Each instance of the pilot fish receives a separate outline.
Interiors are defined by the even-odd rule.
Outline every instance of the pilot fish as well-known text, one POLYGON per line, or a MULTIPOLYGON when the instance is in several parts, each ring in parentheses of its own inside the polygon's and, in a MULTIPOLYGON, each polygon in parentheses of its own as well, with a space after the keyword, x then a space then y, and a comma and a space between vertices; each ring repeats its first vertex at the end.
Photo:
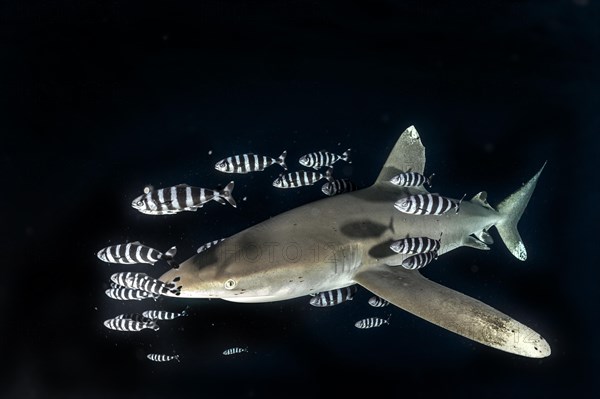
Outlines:
POLYGON ((432 252, 421 253, 411 256, 407 258, 402 261, 402 266, 406 269, 412 270, 421 268, 425 266, 435 259, 437 259, 438 255, 437 251, 430 251, 432 252))
POLYGON ((322 307, 333 306, 349 300, 352 300, 354 295, 357 291, 357 285, 352 285, 347 287, 342 288, 318 293, 313 297, 309 301, 310 305, 317 307, 322 307))
POLYGON ((324 194, 331 196, 347 192, 355 191, 358 189, 357 185, 348 179, 336 179, 338 180, 331 181, 324 184, 321 189, 324 194))
POLYGON ((416 215, 441 215, 454 208, 457 214, 462 200, 456 200, 440 196, 441 195, 428 193, 426 194, 420 194, 402 198, 395 202, 394 207, 398 210, 404 213, 416 215))
POLYGON ((431 186, 431 179, 436 174, 433 174, 429 177, 427 177, 422 174, 415 172, 410 172, 410 171, 395 175, 389 180, 392 184, 403 187, 416 187, 421 186, 426 183, 429 186, 431 186))
POLYGON ((350 153, 351 149, 347 149, 342 155, 340 155, 323 150, 316 152, 310 153, 303 156, 298 160, 300 164, 306 167, 311 167, 315 169, 318 169, 325 166, 329 167, 331 166, 340 159, 349 163, 351 163, 350 158, 350 153))
POLYGON ((225 240, 225 238, 221 239, 219 239, 208 242, 202 245, 197 249, 197 253, 199 253, 203 252, 221 242, 225 240))
POLYGON ((221 160, 215 164, 215 169, 221 172, 243 174, 251 172, 260 171, 264 170, 265 168, 274 164, 278 164, 286 170, 285 158, 287 154, 287 151, 283 151, 283 153, 276 159, 270 157, 258 155, 250 153, 228 157, 221 160))
POLYGON ((166 283, 152 277, 151 277, 144 273, 121 272, 119 273, 115 273, 111 276, 111 280, 117 284, 127 288, 136 289, 159 295, 167 293, 179 294, 181 287, 176 287, 175 282, 179 281, 179 277, 177 277, 170 283, 166 283))
POLYGON ((181 317, 188 316, 188 308, 187 308, 180 312, 171 312, 159 310, 147 310, 142 313, 143 316, 152 320, 172 320, 176 318, 181 317))
POLYGON ((145 291, 134 289, 127 288, 123 287, 113 287, 113 288, 105 290, 105 294, 109 297, 113 299, 120 300, 141 300, 151 298, 155 300, 160 296, 145 291))
POLYGON ((440 249, 441 241, 439 240, 433 239, 426 237, 408 237, 393 242, 389 247, 395 252, 401 254, 415 254, 428 252, 433 251, 437 251, 440 249))
POLYGON ((371 318, 367 318, 357 321, 354 326, 360 329, 367 329, 381 326, 384 324, 388 324, 389 326, 389 316, 388 319, 384 319, 377 317, 369 317, 371 318))
POLYGON ((170 355, 162 354, 150 353, 152 354, 147 354, 147 358, 152 361, 157 362, 167 362, 173 360, 177 360, 179 363, 179 355, 170 355))
POLYGON ((391 303, 378 296, 373 296, 368 300, 368 304, 374 307, 384 307, 389 305, 391 303))
POLYGON ((281 175, 272 183, 274 187, 281 188, 294 188, 296 187, 313 185, 314 183, 324 178, 325 178, 329 181, 333 181, 331 174, 333 169, 329 168, 325 174, 309 171, 299 171, 293 172, 283 175, 281 175))
POLYGON ((122 331, 140 331, 144 329, 152 329, 156 331, 159 330, 159 326, 155 321, 151 321, 146 323, 124 318, 113 318, 104 321, 104 325, 108 328, 113 330, 122 331))
POLYGON ((234 347, 233 348, 225 349, 227 350, 223 351, 223 355, 229 356, 228 355, 236 354, 244 352, 248 352, 248 348, 234 347))
POLYGON ((227 201, 234 207, 238 207, 231 193, 234 187, 234 183, 232 180, 226 187, 221 190, 214 190, 190 186, 186 184, 181 184, 174 186, 155 190, 151 189, 145 190, 146 192, 132 201, 132 207, 145 214, 152 215, 160 215, 175 214, 184 211, 195 211, 209 201, 215 201, 224 205, 227 201))
POLYGON ((114 245, 106 247, 97 252, 97 257, 101 260, 108 263, 131 264, 144 263, 153 265, 159 260, 166 260, 171 266, 175 267, 176 263, 172 260, 177 251, 176 246, 171 247, 165 254, 148 246, 143 245, 138 241, 136 241, 131 243, 114 245))

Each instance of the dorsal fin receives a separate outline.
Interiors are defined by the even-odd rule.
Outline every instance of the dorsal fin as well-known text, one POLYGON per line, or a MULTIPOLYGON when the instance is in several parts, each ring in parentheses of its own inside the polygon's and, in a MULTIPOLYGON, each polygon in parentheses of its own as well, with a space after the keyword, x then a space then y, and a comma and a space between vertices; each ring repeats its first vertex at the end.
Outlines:
POLYGON ((389 155, 375 183, 375 184, 386 183, 396 174, 410 170, 419 173, 423 174, 425 165, 425 148, 421 142, 420 136, 415 127, 411 125, 402 133, 389 155))
POLYGON ((471 200, 471 202, 477 203, 491 210, 495 211, 491 205, 487 202, 487 193, 486 191, 482 191, 474 196, 471 200))

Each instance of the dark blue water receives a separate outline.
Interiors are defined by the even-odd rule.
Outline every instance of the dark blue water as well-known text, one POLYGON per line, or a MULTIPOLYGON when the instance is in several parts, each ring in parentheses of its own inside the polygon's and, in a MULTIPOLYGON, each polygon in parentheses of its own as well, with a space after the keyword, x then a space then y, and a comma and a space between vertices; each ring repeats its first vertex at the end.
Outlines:
POLYGON ((0 80, 3 188, 3 277, 0 292, 3 367, 0 396, 13 397, 298 397, 356 394, 360 388, 372 395, 417 396, 552 397, 591 390, 599 368, 598 321, 598 257, 594 248, 596 223, 600 77, 600 12, 594 1, 491 1, 474 7, 383 1, 361 6, 338 2, 272 2, 260 5, 243 2, 184 2, 134 6, 119 2, 33 3, 8 2, 2 6, 0 80), (178 311, 190 304, 191 317, 161 324, 161 330, 127 334, 106 330, 101 322, 117 314, 145 310, 155 304, 114 302, 104 295, 111 274, 125 268, 101 263, 93 254, 108 244, 137 239, 163 250, 177 244, 180 260, 193 255, 199 244, 229 235, 292 208, 324 197, 319 185, 299 190, 277 190, 270 185, 280 172, 278 165, 252 175, 223 175, 213 169, 215 161, 227 156, 250 151, 275 157, 287 148, 290 166, 304 153, 324 148, 338 153, 351 146, 353 164, 335 171, 364 187, 372 183, 400 133, 411 124, 418 129, 426 149, 428 173, 435 172, 434 191, 456 198, 486 190, 494 206, 549 162, 518 227, 530 255, 524 264, 510 255, 493 229, 496 243, 489 252, 464 247, 446 254, 423 272, 427 277, 489 304, 540 332, 554 349, 551 357, 539 360, 516 357, 475 343, 395 308, 373 309, 366 303, 371 294, 361 288, 352 302, 321 310, 308 305, 308 298, 252 305, 212 300, 161 300, 160 309, 178 311), (233 177, 238 209, 211 203, 198 212, 151 218, 131 209, 130 203, 147 183, 159 187, 182 183, 210 188, 225 184, 233 177), (361 317, 392 315, 389 326, 363 331, 352 326, 361 317), (144 359, 149 351, 180 353, 181 364, 155 364, 144 359), (226 358, 220 353, 229 346, 248 346, 250 353, 226 358))

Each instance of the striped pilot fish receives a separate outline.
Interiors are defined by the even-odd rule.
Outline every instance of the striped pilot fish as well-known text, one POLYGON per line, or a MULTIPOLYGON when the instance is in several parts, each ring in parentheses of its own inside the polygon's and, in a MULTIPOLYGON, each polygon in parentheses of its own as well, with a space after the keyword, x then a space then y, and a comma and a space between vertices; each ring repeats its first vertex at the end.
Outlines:
POLYGON ((389 180, 392 184, 403 187, 416 187, 421 186, 426 183, 431 187, 431 180, 435 173, 428 177, 416 172, 412 172, 408 171, 408 172, 401 173, 394 176, 389 180))
POLYGON ((238 206, 231 194, 235 184, 232 180, 226 187, 221 190, 214 190, 190 186, 186 184, 181 184, 174 186, 155 190, 147 187, 144 193, 132 201, 132 207, 145 214, 152 215, 162 215, 175 214, 184 211, 195 211, 209 201, 215 201, 224 205, 228 202, 234 207, 238 206))
POLYGON ((147 310, 142 313, 143 316, 152 320, 172 320, 176 318, 181 317, 188 316, 188 308, 187 308, 180 312, 172 312, 157 310, 147 310))
POLYGON ((391 314, 388 318, 388 319, 384 319, 377 317, 373 317, 367 318, 360 320, 355 323, 355 327, 359 328, 360 329, 367 329, 381 326, 384 324, 388 324, 389 326, 389 319, 391 316, 391 314))
POLYGON ((315 169, 318 169, 325 166, 329 167, 331 166, 340 159, 349 163, 351 163, 350 159, 350 155, 351 149, 348 149, 341 155, 322 150, 304 155, 298 160, 300 164, 306 167, 311 167, 315 169))
POLYGON ((230 348, 229 348, 223 351, 223 355, 227 355, 226 356, 240 353, 244 352, 248 352, 248 348, 234 347, 230 348))
POLYGON ((136 241, 131 243, 115 245, 106 247, 97 252, 97 257, 101 260, 108 263, 131 264, 144 263, 153 265, 159 260, 164 260, 173 267, 177 267, 177 264, 172 260, 177 251, 176 246, 171 247, 167 252, 163 253, 150 247, 143 245, 138 241, 136 241))
POLYGON ((159 295, 140 290, 127 288, 118 286, 120 287, 114 287, 110 289, 105 290, 105 294, 109 297, 116 300, 140 300, 152 298, 156 301, 158 299, 159 295))
POLYGON ((401 254, 413 254, 424 253, 432 251, 439 251, 441 244, 441 240, 437 239, 433 239, 426 237, 408 237, 393 242, 389 247, 395 252, 401 254))
POLYGON ((265 156, 258 155, 250 153, 228 157, 218 161, 215 165, 215 169, 221 172, 243 174, 251 172, 262 171, 266 168, 274 164, 278 164, 286 170, 285 158, 288 151, 284 151, 277 159, 265 156))
POLYGON ((352 300, 354 295, 357 291, 356 285, 352 285, 347 287, 337 289, 318 293, 310 299, 309 303, 313 306, 318 307, 322 307, 333 306, 349 300, 352 300))
POLYGON ((356 191, 358 188, 355 183, 348 179, 336 179, 338 180, 331 181, 324 184, 321 189, 324 194, 331 196, 343 193, 349 192, 356 191))
POLYGON ((167 362, 173 360, 177 360, 179 363, 179 355, 170 355, 162 354, 150 353, 152 354, 147 354, 147 358, 152 361, 157 362, 167 362))
POLYGON ((384 307, 389 305, 391 303, 378 296, 373 296, 368 300, 368 304, 374 307, 384 307))
POLYGON ((437 259, 438 255, 437 251, 433 251, 429 252, 421 253, 414 255, 410 256, 402 261, 402 265, 405 269, 412 270, 418 269, 422 268, 434 260, 437 259))
POLYGON ((329 182, 333 181, 332 175, 332 169, 328 168, 325 174, 320 173, 311 171, 299 171, 293 172, 283 175, 281 175, 272 183, 274 187, 281 188, 293 188, 303 186, 307 186, 312 185, 321 179, 326 178, 329 182))
POLYGON ((161 295, 170 292, 179 295, 181 287, 176 287, 175 283, 179 281, 180 277, 176 277, 170 284, 151 277, 144 273, 121 272, 119 273, 114 273, 111 277, 112 281, 121 286, 128 288, 140 290, 154 294, 161 295))
POLYGON ((121 318, 113 318, 104 321, 104 326, 108 328, 113 330, 122 331, 140 331, 144 329, 152 329, 156 331, 159 330, 159 326, 155 321, 145 322, 141 322, 129 319, 121 318))
POLYGON ((126 314, 122 314, 115 317, 113 318, 116 319, 127 319, 136 321, 144 323, 148 323, 153 320, 149 318, 137 313, 130 313, 126 314))
POLYGON ((398 210, 404 213, 416 215, 441 215, 454 208, 457 214, 462 200, 456 200, 434 194, 426 193, 428 194, 420 194, 402 198, 395 202, 394 207, 398 210))
POLYGON ((225 238, 221 238, 223 239, 219 239, 208 242, 202 245, 197 249, 197 253, 200 253, 205 251, 219 243, 225 240, 225 238))

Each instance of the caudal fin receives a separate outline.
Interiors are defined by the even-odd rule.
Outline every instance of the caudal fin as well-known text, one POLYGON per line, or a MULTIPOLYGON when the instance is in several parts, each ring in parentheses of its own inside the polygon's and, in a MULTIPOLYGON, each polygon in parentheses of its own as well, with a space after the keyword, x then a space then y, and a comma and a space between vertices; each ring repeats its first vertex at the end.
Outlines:
POLYGON ((346 161, 346 162, 351 164, 353 162, 350 160, 350 156, 351 150, 350 148, 343 152, 342 157, 341 155, 342 160, 346 161))
POLYGON ((517 225, 528 203, 535 188, 538 179, 546 164, 545 162, 537 174, 532 178, 517 191, 502 201, 496 208, 502 217, 501 221, 495 224, 501 238, 511 253, 518 259, 523 261, 527 259, 527 252, 517 229, 517 225))
POLYGON ((177 250, 176 246, 172 246, 167 252, 163 254, 161 258, 167 262, 171 267, 177 269, 180 265, 173 259, 176 254, 177 250))
POLYGON ((237 206, 236 202, 232 196, 231 194, 233 190, 234 186, 234 181, 231 181, 226 187, 219 191, 218 190, 219 197, 216 197, 220 199, 224 199, 228 202, 235 208, 237 208, 237 206))
POLYGON ((284 150, 282 154, 277 158, 276 162, 286 170, 288 169, 286 163, 285 164, 285 159, 287 154, 287 150, 284 150))

